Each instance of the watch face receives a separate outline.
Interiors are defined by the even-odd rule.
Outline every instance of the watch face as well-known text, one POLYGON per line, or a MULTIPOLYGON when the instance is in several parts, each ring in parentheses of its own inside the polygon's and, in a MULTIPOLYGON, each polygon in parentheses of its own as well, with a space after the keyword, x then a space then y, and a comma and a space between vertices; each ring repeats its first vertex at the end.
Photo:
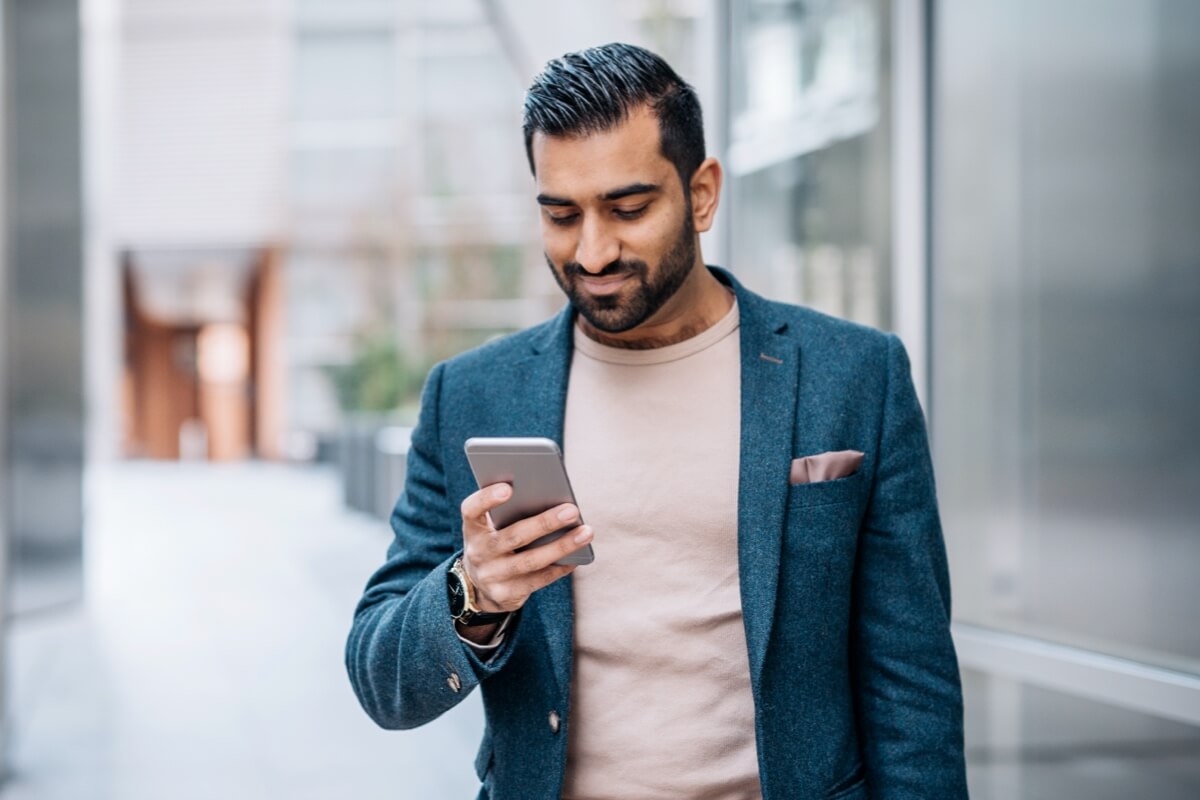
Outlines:
POLYGON ((448 575, 448 591, 450 611, 452 616, 459 617, 465 609, 466 603, 465 587, 457 574, 451 571, 448 575))

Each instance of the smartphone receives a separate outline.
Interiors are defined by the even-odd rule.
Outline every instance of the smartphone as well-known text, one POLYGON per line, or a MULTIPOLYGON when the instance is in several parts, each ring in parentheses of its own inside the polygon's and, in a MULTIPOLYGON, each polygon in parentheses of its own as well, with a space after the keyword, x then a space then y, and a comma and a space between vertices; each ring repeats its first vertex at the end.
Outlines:
MULTIPOLYGON (((464 449, 478 486, 482 488, 500 482, 509 483, 513 490, 511 499, 491 510, 492 522, 498 530, 523 519, 535 516, 555 506, 565 503, 577 504, 563 463, 561 451, 552 439, 537 437, 521 437, 505 438, 473 437, 466 441, 464 449)), ((561 565, 579 565, 593 563, 594 557, 593 546, 589 543, 555 563, 561 565)), ((559 530, 539 538, 520 550, 551 543, 583 523, 581 509, 578 521, 559 530)))

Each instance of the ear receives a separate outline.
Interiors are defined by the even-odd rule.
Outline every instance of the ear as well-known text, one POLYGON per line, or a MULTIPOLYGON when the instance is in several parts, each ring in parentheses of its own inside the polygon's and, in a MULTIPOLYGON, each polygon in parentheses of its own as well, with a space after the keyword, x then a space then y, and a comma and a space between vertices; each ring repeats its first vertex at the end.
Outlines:
POLYGON ((713 156, 705 159, 693 174, 690 183, 693 223, 697 232, 705 232, 711 228, 719 202, 719 197, 723 179, 723 171, 718 161, 713 156))

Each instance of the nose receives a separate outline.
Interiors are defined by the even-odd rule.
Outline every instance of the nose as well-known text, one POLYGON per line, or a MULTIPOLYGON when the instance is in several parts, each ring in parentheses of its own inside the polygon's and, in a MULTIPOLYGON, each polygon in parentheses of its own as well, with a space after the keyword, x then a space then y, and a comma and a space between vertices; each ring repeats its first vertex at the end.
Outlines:
POLYGON ((609 232, 603 223, 594 219, 584 221, 581 227, 579 240, 576 248, 575 261, 590 273, 597 273, 620 258, 620 245, 618 239, 609 232))

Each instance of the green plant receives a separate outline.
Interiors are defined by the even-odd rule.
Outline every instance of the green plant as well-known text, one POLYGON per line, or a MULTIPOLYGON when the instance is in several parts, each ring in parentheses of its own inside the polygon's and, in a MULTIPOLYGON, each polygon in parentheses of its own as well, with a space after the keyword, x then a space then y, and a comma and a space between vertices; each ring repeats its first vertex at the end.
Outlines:
POLYGON ((427 369, 407 356, 390 336, 377 334, 359 336, 351 362, 346 364, 329 366, 324 369, 334 385, 340 407, 345 412, 387 412, 395 410, 405 403, 414 400, 419 394, 427 369))

